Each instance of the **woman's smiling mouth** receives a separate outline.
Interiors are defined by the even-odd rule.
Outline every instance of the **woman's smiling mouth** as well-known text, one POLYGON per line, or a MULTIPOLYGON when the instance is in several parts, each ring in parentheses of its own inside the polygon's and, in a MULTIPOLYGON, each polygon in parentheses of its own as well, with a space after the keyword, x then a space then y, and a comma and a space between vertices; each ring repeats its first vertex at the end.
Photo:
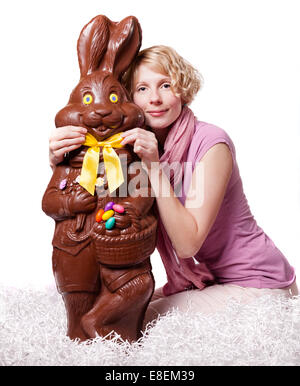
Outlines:
POLYGON ((165 110, 151 111, 147 111, 147 113, 154 117, 159 117, 166 113, 168 111, 166 108, 165 110))

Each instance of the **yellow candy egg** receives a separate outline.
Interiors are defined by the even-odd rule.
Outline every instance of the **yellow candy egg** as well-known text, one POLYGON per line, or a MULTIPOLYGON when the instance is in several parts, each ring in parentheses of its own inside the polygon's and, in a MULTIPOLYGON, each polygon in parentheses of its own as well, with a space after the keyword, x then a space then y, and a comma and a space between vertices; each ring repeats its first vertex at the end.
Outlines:
POLYGON ((109 210, 105 212, 102 216, 102 220, 106 221, 107 220, 113 216, 114 215, 114 211, 113 210, 109 210))

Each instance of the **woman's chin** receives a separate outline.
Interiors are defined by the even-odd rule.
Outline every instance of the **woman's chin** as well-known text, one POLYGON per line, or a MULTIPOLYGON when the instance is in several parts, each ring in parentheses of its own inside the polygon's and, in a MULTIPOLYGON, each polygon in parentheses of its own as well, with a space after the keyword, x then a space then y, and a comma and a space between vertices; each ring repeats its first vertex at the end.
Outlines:
POLYGON ((160 119, 158 118, 154 119, 147 119, 145 124, 154 130, 162 130, 168 127, 169 127, 172 122, 171 123, 166 121, 166 120, 160 119))

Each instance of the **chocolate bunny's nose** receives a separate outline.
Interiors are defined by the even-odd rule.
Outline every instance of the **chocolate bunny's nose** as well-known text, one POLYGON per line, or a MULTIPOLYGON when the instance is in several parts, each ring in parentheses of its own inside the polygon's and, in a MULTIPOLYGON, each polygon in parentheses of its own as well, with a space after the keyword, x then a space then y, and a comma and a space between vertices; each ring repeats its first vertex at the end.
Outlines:
POLYGON ((94 112, 102 117, 102 118, 107 116, 111 114, 112 112, 113 111, 106 109, 108 108, 104 108, 100 107, 101 108, 96 108, 94 111, 94 112))

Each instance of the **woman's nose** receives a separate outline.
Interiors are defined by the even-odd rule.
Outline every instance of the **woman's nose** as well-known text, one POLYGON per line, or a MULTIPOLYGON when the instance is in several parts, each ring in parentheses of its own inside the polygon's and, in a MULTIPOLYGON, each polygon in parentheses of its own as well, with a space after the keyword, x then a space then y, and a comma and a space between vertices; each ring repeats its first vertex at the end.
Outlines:
POLYGON ((155 104, 157 105, 162 104, 162 99, 159 93, 155 90, 154 89, 151 93, 150 100, 150 104, 155 104))

